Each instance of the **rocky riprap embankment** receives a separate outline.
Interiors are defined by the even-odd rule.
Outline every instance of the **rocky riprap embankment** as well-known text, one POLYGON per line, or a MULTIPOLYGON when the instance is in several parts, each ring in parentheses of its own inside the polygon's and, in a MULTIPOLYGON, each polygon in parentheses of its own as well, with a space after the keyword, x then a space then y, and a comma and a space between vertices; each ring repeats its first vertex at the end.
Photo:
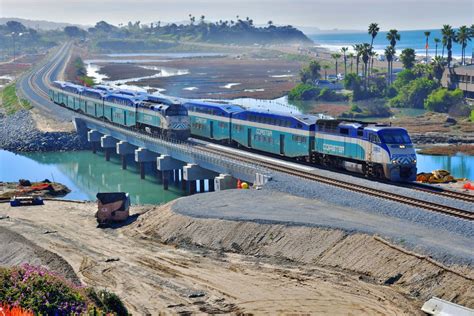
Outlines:
POLYGON ((419 145, 444 144, 474 144, 474 135, 455 135, 446 133, 436 132, 431 132, 429 133, 410 133, 410 137, 414 144, 419 145))
POLYGON ((74 132, 43 132, 38 130, 31 114, 28 111, 22 110, 10 115, 0 115, 0 149, 17 152, 34 152, 57 151, 67 151, 87 149, 88 145, 87 140, 80 137, 74 132))

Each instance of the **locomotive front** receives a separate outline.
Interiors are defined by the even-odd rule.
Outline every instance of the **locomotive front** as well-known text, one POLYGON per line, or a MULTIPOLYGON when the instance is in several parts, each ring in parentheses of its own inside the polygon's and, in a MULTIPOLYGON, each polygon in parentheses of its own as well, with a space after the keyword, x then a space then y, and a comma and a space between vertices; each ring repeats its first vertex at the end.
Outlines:
POLYGON ((168 137, 180 140, 187 140, 190 136, 190 122, 187 109, 182 104, 178 103, 170 104, 165 113, 167 124, 167 135, 168 137))
POLYGON ((388 154, 388 161, 385 162, 384 167, 385 176, 392 181, 415 181, 417 172, 416 161, 416 155, 414 147, 406 129, 390 127, 379 129, 377 133, 382 145, 388 154))

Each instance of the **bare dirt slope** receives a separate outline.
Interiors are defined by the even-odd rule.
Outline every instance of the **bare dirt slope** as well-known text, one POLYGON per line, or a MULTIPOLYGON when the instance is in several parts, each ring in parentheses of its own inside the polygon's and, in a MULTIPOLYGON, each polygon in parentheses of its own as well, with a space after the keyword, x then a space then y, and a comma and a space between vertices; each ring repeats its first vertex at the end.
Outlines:
MULTIPOLYGON (((347 233, 340 230, 311 227, 265 224, 243 221, 231 221, 215 219, 198 219, 174 213, 165 208, 158 208, 147 213, 133 225, 138 234, 152 237, 155 240, 171 244, 198 245, 224 252, 234 252, 259 257, 267 257, 296 262, 312 268, 316 267, 340 271, 369 283, 381 285, 391 285, 392 289, 416 301, 416 306, 434 296, 474 308, 474 271, 472 267, 460 266, 445 267, 428 257, 417 254, 391 244, 380 237, 357 233, 347 233)), ((173 211, 175 203, 170 207, 173 211)))
MULTIPOLYGON (((81 280, 89 285, 108 288, 121 296, 132 314, 156 314, 160 311, 175 313, 180 312, 197 312, 220 313, 227 312, 272 313, 307 313, 339 315, 348 313, 388 315, 419 314, 420 301, 412 299, 413 295, 404 294, 406 287, 397 285, 393 287, 380 285, 380 280, 393 275, 400 266, 411 272, 415 263, 420 265, 419 274, 405 274, 402 283, 417 284, 424 297, 423 280, 445 291, 444 298, 459 293, 457 300, 472 305, 464 293, 469 290, 464 279, 439 270, 434 274, 434 268, 410 257, 405 257, 364 235, 346 235, 339 231, 291 228, 280 226, 215 220, 195 219, 172 213, 168 205, 155 208, 127 228, 97 229, 93 215, 97 205, 47 201, 44 206, 13 208, 0 203, 0 214, 11 216, 0 221, 0 227, 9 228, 36 245, 61 256, 71 265, 81 280), (299 262, 289 261, 283 252, 293 247, 300 249, 289 256, 299 262), (354 255, 352 262, 341 257, 344 252, 354 255), (380 261, 372 271, 372 257, 380 261), (371 253, 369 257, 363 255, 362 247, 371 253), (319 256, 313 251, 321 245, 319 256), (272 239, 276 245, 287 245, 273 248, 272 239), (392 264, 384 268, 382 262, 386 265, 392 260, 392 264), (254 244, 262 247, 246 248, 254 244), (301 245, 302 238, 307 242, 301 245), (348 245, 344 240, 352 241, 348 245)), ((134 208, 134 212, 146 212, 149 208, 134 208)))

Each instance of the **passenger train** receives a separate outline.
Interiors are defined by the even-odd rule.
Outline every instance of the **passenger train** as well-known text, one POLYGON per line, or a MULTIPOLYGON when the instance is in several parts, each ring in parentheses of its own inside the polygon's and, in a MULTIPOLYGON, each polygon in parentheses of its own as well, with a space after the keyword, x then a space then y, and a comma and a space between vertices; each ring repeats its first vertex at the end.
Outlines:
POLYGON ((345 169, 349 171, 361 173, 371 177, 387 179, 393 181, 414 181, 416 177, 416 154, 410 138, 405 129, 381 124, 329 119, 319 116, 249 110, 233 105, 205 102, 188 101, 183 104, 188 110, 191 124, 191 134, 195 136, 244 147, 329 167, 345 169))
POLYGON ((112 89, 106 86, 97 86, 89 88, 63 82, 55 82, 50 91, 51 100, 72 110, 103 119, 125 126, 133 126, 149 133, 153 132, 182 140, 187 139, 190 135, 226 144, 235 145, 311 163, 361 173, 371 177, 386 179, 393 181, 414 181, 416 177, 416 153, 406 129, 381 124, 331 119, 320 116, 248 110, 236 105, 187 100, 179 101, 138 92, 112 89))
POLYGON ((160 134, 164 136, 181 140, 184 140, 190 137, 189 117, 186 109, 181 103, 169 98, 163 98, 136 91, 120 90, 113 89, 107 86, 97 86, 90 88, 60 81, 55 81, 49 91, 49 96, 52 101, 58 104, 78 112, 115 123, 127 127, 134 127, 152 133, 160 134))

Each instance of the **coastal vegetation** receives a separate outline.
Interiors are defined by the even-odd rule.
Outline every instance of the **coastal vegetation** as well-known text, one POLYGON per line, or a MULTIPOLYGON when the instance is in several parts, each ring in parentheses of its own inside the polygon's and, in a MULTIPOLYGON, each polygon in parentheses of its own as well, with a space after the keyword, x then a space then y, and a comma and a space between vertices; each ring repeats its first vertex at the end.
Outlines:
MULTIPOLYGON (((427 50, 431 32, 424 32, 426 41, 424 61, 420 64, 413 48, 405 48, 398 57, 404 69, 395 76, 393 72, 393 63, 397 57, 396 45, 402 39, 398 30, 392 29, 387 32, 385 37, 389 44, 384 51, 384 56, 387 63, 387 70, 385 74, 374 67, 374 60, 373 41, 381 31, 377 23, 370 23, 368 30, 370 42, 353 45, 354 54, 350 57, 351 65, 348 73, 347 60, 348 55, 346 46, 341 49, 344 65, 343 85, 345 89, 350 91, 351 110, 342 115, 348 117, 379 116, 389 116, 392 108, 404 108, 425 109, 429 111, 449 113, 451 111, 467 116, 470 112, 468 105, 464 104, 463 92, 459 89, 451 90, 441 87, 441 78, 446 68, 453 67, 452 58, 453 43, 459 44, 462 49, 461 65, 466 64, 465 50, 467 43, 474 35, 474 27, 461 26, 456 32, 450 25, 444 25, 442 29, 442 40, 435 38, 435 44, 442 43, 441 57, 437 53, 437 46, 434 58, 429 62, 427 50), (356 62, 355 72, 353 72, 352 57, 356 62), (363 106, 358 103, 364 100, 369 101, 363 106), (447 58, 443 57, 445 49, 447 53, 447 58), (361 64, 361 73, 358 71, 361 64)), ((318 80, 320 76, 319 71, 322 67, 313 67, 319 62, 315 60, 310 62, 309 66, 303 68, 300 74, 301 83, 289 92, 289 100, 319 100, 321 88, 318 80), (312 73, 311 69, 317 69, 316 74, 312 73)), ((338 64, 341 54, 334 53, 330 55, 334 62, 334 66, 336 73, 336 81, 333 88, 337 90, 337 77, 343 76, 338 73, 338 64)), ((332 91, 333 99, 338 100, 348 95, 332 91)), ((323 67, 326 79, 327 67, 323 67)))
POLYGON ((87 77, 87 72, 86 67, 81 57, 75 55, 68 64, 65 70, 69 79, 70 77, 72 82, 73 81, 79 84, 89 86, 93 86, 95 83, 93 78, 88 76, 87 77))
POLYGON ((0 106, 4 109, 5 113, 8 115, 12 114, 22 109, 27 110, 31 109, 32 107, 29 101, 25 99, 19 98, 16 91, 16 86, 14 82, 5 87, 0 92, 0 96, 1 102, 0 106))
POLYGON ((122 25, 115 26, 103 21, 98 22, 94 27, 88 29, 85 35, 79 30, 72 32, 76 37, 89 37, 96 47, 102 49, 126 50, 130 48, 131 42, 143 42, 144 46, 133 46, 134 50, 141 48, 145 50, 150 49, 165 48, 177 41, 193 41, 224 44, 243 44, 247 45, 281 43, 311 43, 310 39, 300 31, 290 25, 282 26, 277 26, 270 20, 266 26, 256 26, 251 18, 242 19, 237 15, 235 20, 211 22, 206 21, 204 14, 197 20, 195 16, 189 14, 189 23, 176 24, 176 23, 163 24, 159 21, 148 24, 143 24, 139 21, 122 25))
POLYGON ((54 273, 44 268, 25 264, 21 265, 23 266, 8 268, 0 267, 0 283, 2 286, 0 289, 0 300, 5 310, 11 308, 19 309, 29 315, 128 315, 127 310, 119 298, 114 294, 105 290, 101 290, 97 291, 94 289, 75 284, 54 273))

